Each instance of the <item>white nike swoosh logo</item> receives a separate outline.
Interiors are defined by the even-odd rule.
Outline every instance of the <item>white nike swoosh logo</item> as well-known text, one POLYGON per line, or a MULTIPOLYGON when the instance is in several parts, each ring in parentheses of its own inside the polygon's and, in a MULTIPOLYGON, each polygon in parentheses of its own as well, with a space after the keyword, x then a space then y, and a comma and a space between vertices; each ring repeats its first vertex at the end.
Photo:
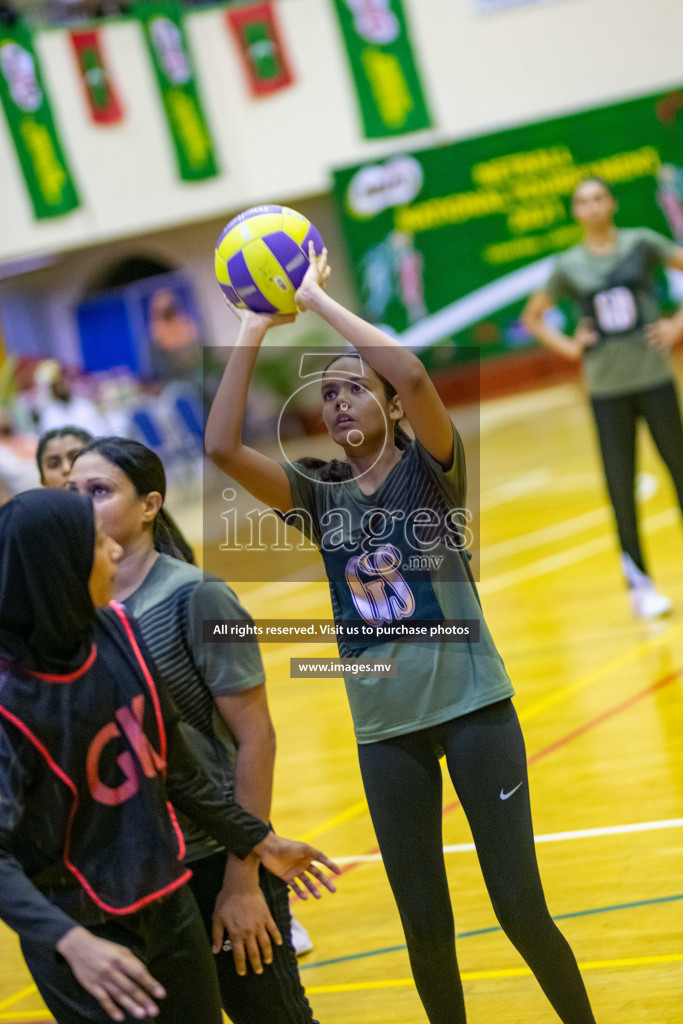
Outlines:
POLYGON ((506 800, 512 796, 523 784, 523 780, 514 788, 505 794, 504 789, 501 789, 500 794, 500 800, 506 800))

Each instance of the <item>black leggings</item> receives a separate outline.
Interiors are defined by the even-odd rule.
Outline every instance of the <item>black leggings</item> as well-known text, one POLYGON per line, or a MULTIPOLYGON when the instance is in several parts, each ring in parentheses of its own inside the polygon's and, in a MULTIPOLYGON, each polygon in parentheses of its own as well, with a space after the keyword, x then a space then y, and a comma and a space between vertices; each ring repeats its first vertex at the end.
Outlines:
POLYGON ((672 477, 680 506, 683 511, 683 427, 674 383, 670 383, 653 389, 613 398, 592 398, 591 402, 595 419, 608 491, 614 511, 621 547, 641 572, 647 573, 641 549, 637 522, 635 494, 636 430, 638 419, 643 418, 647 424, 657 448, 672 477))
POLYGON ((437 726, 384 741, 359 746, 360 765, 369 807, 388 878, 400 913, 416 986, 431 1024, 464 1024, 466 1019, 462 986, 456 960, 454 923, 444 861, 442 833, 442 777, 438 758, 444 753, 453 784, 468 819, 488 892, 501 927, 525 960, 564 1024, 594 1024, 594 1019, 575 957, 548 912, 537 865, 530 808, 524 741, 512 701, 505 700, 437 726))
MULTIPOLYGON (((131 915, 107 918, 100 924, 87 927, 90 933, 125 946, 144 962, 150 972, 165 988, 167 995, 158 1001, 159 1016, 144 1019, 149 1024, 154 1020, 159 1024, 222 1024, 221 1000, 211 949, 194 899, 186 885, 179 890, 131 915)), ((58 1024, 111 1024, 111 1019, 96 999, 79 984, 66 960, 53 949, 22 942, 22 950, 29 970, 42 997, 58 1024)), ((140 1019, 127 1014, 124 1021, 141 1023, 140 1019)))
MULTIPOLYGON (((283 943, 280 947, 273 943, 273 960, 259 976, 248 966, 246 976, 239 976, 236 971, 232 951, 222 951, 214 956, 224 1009, 233 1024, 317 1024, 301 983, 295 953, 291 944, 290 925, 289 890, 287 884, 261 866, 259 879, 260 885, 273 918, 283 937, 283 943)), ((211 936, 212 916, 217 896, 223 884, 226 862, 226 853, 218 853, 192 863, 193 876, 189 884, 197 902, 207 933, 211 936)))

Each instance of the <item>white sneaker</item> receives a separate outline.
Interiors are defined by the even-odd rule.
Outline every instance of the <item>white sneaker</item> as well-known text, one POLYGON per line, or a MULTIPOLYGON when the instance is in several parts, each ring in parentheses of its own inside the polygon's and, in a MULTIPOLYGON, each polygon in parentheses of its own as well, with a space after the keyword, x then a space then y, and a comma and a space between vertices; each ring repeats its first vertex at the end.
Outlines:
POLYGON ((641 585, 630 590, 629 594, 634 617, 641 619, 651 619, 668 614, 671 610, 672 606, 670 599, 657 591, 653 583, 649 580, 649 585, 641 585))
POLYGON ((312 950, 313 944, 308 932, 295 917, 291 914, 291 940, 297 958, 312 950))
POLYGON ((630 556, 625 553, 622 556, 622 566, 629 589, 629 596, 634 617, 641 619, 652 619, 666 614, 671 611, 672 606, 669 598, 659 593, 650 577, 637 568, 630 556))

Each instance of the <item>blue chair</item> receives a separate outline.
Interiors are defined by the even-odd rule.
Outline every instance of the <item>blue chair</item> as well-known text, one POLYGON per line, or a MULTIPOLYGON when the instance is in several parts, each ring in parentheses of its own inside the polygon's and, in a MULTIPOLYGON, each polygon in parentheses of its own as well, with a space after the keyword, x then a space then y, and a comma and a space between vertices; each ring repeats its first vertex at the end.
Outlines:
POLYGON ((204 430, 203 419, 203 411, 199 401, 194 395, 180 395, 175 399, 174 407, 179 419, 188 432, 195 438, 203 443, 204 430))
POLYGON ((130 418, 132 426, 140 441, 160 454, 168 448, 168 442, 161 426, 154 418, 148 409, 139 407, 131 411, 130 418))

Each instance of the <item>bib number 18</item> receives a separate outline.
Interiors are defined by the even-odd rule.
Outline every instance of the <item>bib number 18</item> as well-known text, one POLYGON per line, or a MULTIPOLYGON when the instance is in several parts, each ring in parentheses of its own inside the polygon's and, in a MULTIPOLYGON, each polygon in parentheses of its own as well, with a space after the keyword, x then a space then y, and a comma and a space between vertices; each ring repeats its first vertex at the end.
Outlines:
POLYGON ((594 297, 594 306, 599 327, 605 334, 625 332, 634 328, 638 318, 637 308, 633 294, 627 287, 619 286, 597 293, 594 297))

